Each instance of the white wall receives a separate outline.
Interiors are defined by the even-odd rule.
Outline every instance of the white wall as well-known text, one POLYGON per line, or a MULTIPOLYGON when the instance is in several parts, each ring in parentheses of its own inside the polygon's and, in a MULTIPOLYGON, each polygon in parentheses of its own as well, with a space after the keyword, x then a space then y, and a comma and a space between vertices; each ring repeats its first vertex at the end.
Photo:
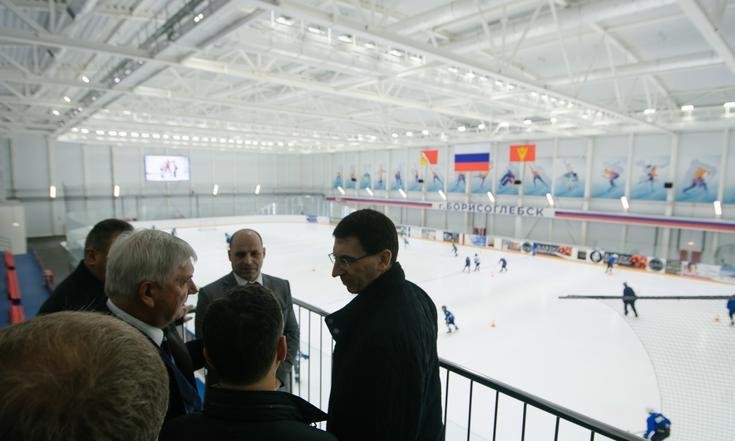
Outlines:
MULTIPOLYGON (((114 145, 84 145, 51 141, 48 146, 45 137, 38 135, 19 135, 8 139, 0 139, 0 193, 2 198, 14 196, 22 201, 26 211, 26 230, 29 237, 64 234, 65 230, 108 217, 135 219, 226 216, 259 212, 274 196, 266 196, 276 191, 301 192, 303 188, 322 191, 328 182, 317 183, 327 177, 319 167, 324 158, 315 156, 262 154, 231 151, 198 150, 114 145), (191 164, 191 180, 176 182, 147 182, 144 176, 144 156, 150 154, 175 154, 189 156, 191 164), (315 183, 307 183, 302 187, 301 182, 309 166, 315 166, 307 177, 315 183), (51 200, 48 196, 50 184, 57 186, 57 199, 51 200), (121 187, 121 197, 116 199, 111 196, 114 184, 121 187), (257 183, 261 183, 261 198, 257 199, 253 193, 257 183), (219 196, 212 196, 213 184, 219 184, 219 196)), ((280 198, 282 205, 297 205, 286 196, 280 198)))
MULTIPOLYGON (((344 178, 349 179, 349 164, 354 165, 358 182, 363 172, 383 166, 387 189, 396 169, 400 167, 405 182, 411 179, 411 170, 419 155, 420 148, 324 154, 266 154, 232 151, 182 149, 120 145, 85 145, 51 142, 38 135, 18 135, 8 139, 0 139, 0 199, 14 195, 22 201, 26 212, 26 229, 29 237, 62 234, 69 225, 67 212, 79 213, 78 222, 92 222, 110 216, 143 219, 224 216, 264 212, 267 198, 256 198, 252 193, 258 182, 262 193, 307 192, 335 194, 330 186, 340 165, 344 178), (191 181, 162 183, 144 181, 143 157, 148 154, 187 154, 191 161, 191 181), (52 202, 48 197, 48 186, 53 183, 58 189, 58 198, 52 202), (122 198, 112 199, 112 187, 120 184, 122 198), (214 183, 219 184, 219 196, 211 196, 214 183)), ((398 223, 420 225, 460 232, 471 232, 473 227, 484 227, 490 235, 508 236, 543 241, 570 243, 676 257, 682 242, 682 234, 650 227, 509 217, 500 215, 471 214, 391 207, 384 210, 398 223)), ((553 151, 555 169, 559 169, 563 157, 587 156, 587 170, 580 174, 590 181, 594 156, 616 153, 628 158, 628 175, 632 175, 631 164, 648 154, 671 157, 671 164, 661 178, 672 181, 685 165, 678 157, 695 152, 723 155, 718 198, 723 196, 724 182, 735 180, 735 135, 722 131, 689 132, 678 135, 652 134, 611 136, 588 139, 562 139, 539 142, 538 146, 553 151)), ((667 201, 649 201, 631 200, 631 213, 714 219, 711 203, 674 202, 672 190, 667 201)), ((589 184, 584 198, 556 198, 558 208, 621 213, 619 200, 589 198, 589 184)), ((735 234, 708 233, 696 236, 696 249, 710 260, 718 246, 735 244, 735 234)), ((277 198, 281 207, 313 211, 327 205, 314 200, 302 207, 303 200, 271 195, 271 200, 277 198)), ((518 196, 497 196, 498 203, 546 206, 545 197, 518 196)), ((452 177, 451 158, 453 146, 439 146, 440 168, 446 182, 452 177)), ((450 201, 487 203, 486 195, 447 193, 450 201)), ((409 198, 416 200, 439 200, 435 193, 409 192, 409 198)), ((735 205, 725 204, 723 219, 735 219, 735 205)), ((505 151, 505 143, 492 143, 493 158, 505 151)), ((401 198, 396 191, 375 191, 377 197, 401 198)), ((325 209, 320 214, 341 215, 341 207, 334 203, 331 214, 325 209)), ((495 186, 499 177, 496 166, 489 176, 495 186)), ((366 196, 363 190, 347 190, 348 195, 366 196)), ((626 194, 630 193, 633 178, 627 178, 626 194)))

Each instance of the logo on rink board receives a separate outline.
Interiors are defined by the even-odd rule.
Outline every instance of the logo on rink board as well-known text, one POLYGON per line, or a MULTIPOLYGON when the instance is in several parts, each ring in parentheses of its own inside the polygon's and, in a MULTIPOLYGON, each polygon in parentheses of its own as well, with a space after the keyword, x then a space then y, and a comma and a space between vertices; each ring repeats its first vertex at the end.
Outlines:
POLYGON ((541 217, 553 217, 554 213, 552 209, 541 207, 532 207, 504 205, 498 205, 458 202, 443 202, 435 205, 435 207, 441 210, 452 211, 480 213, 494 214, 516 216, 541 217))

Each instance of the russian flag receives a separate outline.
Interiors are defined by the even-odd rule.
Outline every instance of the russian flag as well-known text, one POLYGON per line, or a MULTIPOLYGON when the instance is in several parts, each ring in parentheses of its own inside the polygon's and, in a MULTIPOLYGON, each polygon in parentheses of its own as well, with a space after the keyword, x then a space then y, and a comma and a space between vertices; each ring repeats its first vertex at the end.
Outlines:
POLYGON ((468 172, 475 171, 489 171, 490 153, 459 153, 454 155, 454 171, 464 171, 468 172))

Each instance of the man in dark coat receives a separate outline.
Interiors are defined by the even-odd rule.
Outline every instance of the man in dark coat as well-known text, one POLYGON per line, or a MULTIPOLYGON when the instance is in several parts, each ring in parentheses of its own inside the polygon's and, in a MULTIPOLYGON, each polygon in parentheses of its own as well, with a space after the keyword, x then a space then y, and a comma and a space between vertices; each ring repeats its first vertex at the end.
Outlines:
POLYGON ((96 224, 86 237, 84 248, 84 257, 73 272, 58 285, 50 297, 44 302, 39 311, 39 315, 66 310, 78 310, 103 311, 107 298, 104 292, 104 284, 108 250, 119 234, 133 231, 133 227, 125 221, 116 219, 106 219, 96 224))
POLYGON ((106 305, 110 313, 137 329, 148 339, 158 352, 167 370, 169 385, 168 409, 165 420, 181 415, 201 411, 201 401, 197 392, 193 371, 204 366, 201 350, 195 352, 197 345, 184 344, 170 325, 185 314, 187 297, 197 292, 197 288, 192 279, 194 270, 193 263, 197 255, 189 244, 181 239, 159 230, 140 230, 117 240, 110 249, 105 282, 105 291, 108 297, 106 305))
POLYGON ((160 441, 243 440, 298 441, 335 441, 334 436, 308 425, 313 423, 326 420, 326 414, 298 396, 275 390, 281 385, 276 375, 278 365, 284 361, 287 353, 286 338, 283 334, 284 321, 280 305, 271 291, 262 285, 234 286, 221 298, 210 305, 203 323, 205 353, 209 364, 219 375, 219 383, 207 389, 203 412, 176 418, 169 423, 161 434, 160 441))
MULTIPOLYGON (((261 273, 261 270, 266 253, 261 236, 257 231, 250 229, 243 229, 235 232, 231 237, 228 255, 232 268, 232 272, 200 289, 198 295, 195 323, 196 334, 198 338, 203 338, 203 321, 210 303, 224 296, 226 291, 233 287, 256 283, 270 289, 275 295, 281 306, 285 321, 284 334, 287 339, 288 351, 286 359, 279 367, 278 377, 282 384, 283 390, 290 391, 291 383, 291 370, 299 347, 300 329, 294 313, 289 281, 261 273)), ((208 372, 207 383, 213 383, 217 381, 216 375, 208 372)))
POLYGON ((326 323, 335 341, 327 430, 343 441, 367 440, 374 441, 440 440, 443 435, 441 416, 441 396, 437 347, 437 312, 434 303, 422 289, 406 279, 401 265, 397 262, 398 240, 395 226, 391 220, 377 211, 367 209, 354 212, 340 221, 333 233, 335 239, 331 258, 334 263, 332 277, 339 277, 349 292, 357 295, 350 303, 340 310, 326 317, 326 323))

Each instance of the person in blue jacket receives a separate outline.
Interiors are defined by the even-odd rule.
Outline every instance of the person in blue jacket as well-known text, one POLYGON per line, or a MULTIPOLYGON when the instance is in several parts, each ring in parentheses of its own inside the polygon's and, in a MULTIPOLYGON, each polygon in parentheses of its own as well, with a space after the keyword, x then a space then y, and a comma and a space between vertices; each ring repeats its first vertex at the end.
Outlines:
POLYGON ((616 262, 618 257, 617 254, 610 254, 607 259, 606 262, 606 268, 605 273, 608 274, 612 274, 613 269, 614 265, 616 262))
POLYGON ((651 409, 648 409, 649 415, 647 419, 647 429, 644 435, 644 438, 654 441, 660 441, 670 437, 670 431, 671 421, 662 414, 651 409))
POLYGON ((727 307, 729 314, 729 315, 731 322, 731 326, 735 326, 735 294, 733 294, 730 298, 727 303, 727 307))
POLYGON ((454 316, 443 304, 442 309, 442 310, 445 316, 445 322, 448 328, 448 333, 452 333, 451 325, 455 326, 455 331, 459 329, 458 328, 454 321, 454 316))

